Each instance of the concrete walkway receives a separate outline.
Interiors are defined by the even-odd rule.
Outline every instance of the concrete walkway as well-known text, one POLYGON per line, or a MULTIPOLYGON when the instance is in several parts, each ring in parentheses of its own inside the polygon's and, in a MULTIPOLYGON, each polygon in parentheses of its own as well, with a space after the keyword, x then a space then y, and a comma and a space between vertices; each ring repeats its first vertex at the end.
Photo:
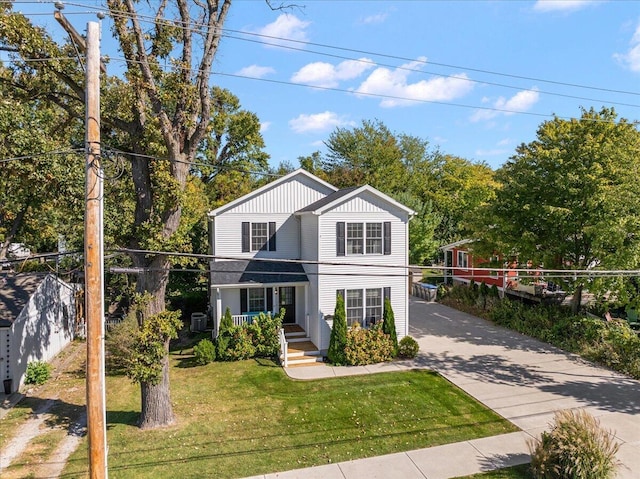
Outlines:
POLYGON ((537 436, 550 425, 555 411, 570 408, 585 409, 600 420, 602 426, 611 431, 621 445, 618 456, 622 464, 617 477, 621 479, 640 478, 640 382, 592 365, 574 356, 535 340, 442 305, 411 298, 410 311, 410 334, 420 343, 420 353, 416 360, 371 366, 353 367, 338 367, 324 366, 286 369, 290 377, 304 380, 418 368, 429 368, 437 371, 453 383, 519 427, 521 432, 400 453, 260 476, 255 478, 356 479, 395 478, 447 479, 529 462, 527 440, 537 436))

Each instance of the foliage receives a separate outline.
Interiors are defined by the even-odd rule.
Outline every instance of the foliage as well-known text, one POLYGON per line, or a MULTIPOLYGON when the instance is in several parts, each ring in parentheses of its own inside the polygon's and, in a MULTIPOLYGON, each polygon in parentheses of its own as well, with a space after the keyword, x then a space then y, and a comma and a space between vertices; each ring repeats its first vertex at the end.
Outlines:
POLYGON ((215 361, 216 357, 216 349, 214 344, 208 339, 204 339, 200 341, 194 346, 193 351, 196 363, 200 365, 205 365, 215 361))
POLYGON ((373 364, 391 360, 393 358, 394 346, 391 338, 378 327, 374 327, 370 329, 362 329, 357 322, 347 333, 344 354, 346 365, 362 365, 373 364))
POLYGON ((119 323, 113 326, 108 329, 105 336, 106 366, 107 371, 113 373, 125 373, 129 364, 130 359, 134 353, 136 339, 139 329, 138 323, 134 313, 129 313, 119 323))
POLYGON ((383 313, 383 332, 388 335, 393 345, 392 355, 393 357, 397 356, 398 350, 398 343, 396 330, 395 323, 395 318, 393 310, 389 298, 385 298, 384 302, 383 313))
POLYGON ((43 361, 30 361, 27 366, 24 379, 25 384, 30 384, 41 385, 45 383, 51 376, 51 366, 47 362, 43 361))
POLYGON ((220 322, 219 329, 219 334, 225 333, 226 331, 230 330, 233 326, 233 321, 231 311, 229 307, 227 307, 223 316, 220 322))
POLYGON ((416 213, 411 219, 409 223, 409 243, 410 247, 409 256, 409 260, 410 264, 419 265, 423 265, 429 260, 435 257, 440 245, 435 236, 436 227, 441 223, 441 216, 435 212, 431 200, 422 201, 415 193, 405 191, 394 195, 394 199, 400 203, 412 209, 416 213))
POLYGON ((169 340, 177 337, 177 332, 182 326, 180 319, 180 312, 165 310, 146 319, 135 335, 132 354, 128 360, 126 374, 132 381, 152 384, 156 385, 160 382, 163 370, 163 360, 167 353, 169 340))
MULTIPOLYGON (((608 269, 637 268, 640 260, 640 238, 636 233, 640 225, 640 184, 637 180, 637 172, 640 167, 640 134, 635 124, 624 119, 618 120, 614 109, 603 108, 599 111, 583 109, 580 119, 565 120, 557 117, 539 126, 536 140, 518 147, 515 155, 495 174, 501 186, 496 190, 496 200, 487 205, 482 214, 478 214, 474 237, 480 239, 477 246, 506 253, 516 252, 522 257, 549 268, 570 269, 604 268, 608 269)), ((574 312, 578 312, 584 279, 579 278, 572 286, 576 290, 574 312)))
POLYGON ((531 468, 535 479, 608 479, 614 477, 618 464, 615 455, 620 446, 615 442, 613 434, 601 428, 598 420, 583 410, 574 411, 570 410, 556 412, 553 426, 549 432, 543 432, 540 441, 528 443, 531 453, 531 468))
POLYGON ((224 361, 235 361, 247 359, 254 357, 256 353, 256 348, 253 343, 252 339, 246 326, 242 325, 240 326, 234 326, 225 332, 228 341, 226 349, 222 351, 222 356, 219 358, 224 361))
POLYGON ((416 357, 418 353, 419 349, 419 345, 415 339, 409 336, 405 336, 400 340, 398 348, 398 357, 405 359, 412 359, 416 357))
POLYGON ((247 327, 249 336, 251 337, 253 346, 255 347, 255 357, 278 357, 280 347, 279 338, 279 331, 282 326, 282 321, 286 312, 285 309, 281 309, 280 313, 276 315, 261 313, 252 318, 251 322, 247 327))
POLYGON ((335 365, 342 365, 346 363, 345 350, 347 338, 347 332, 346 313, 343 295, 337 295, 329 346, 327 354, 329 362, 335 365))

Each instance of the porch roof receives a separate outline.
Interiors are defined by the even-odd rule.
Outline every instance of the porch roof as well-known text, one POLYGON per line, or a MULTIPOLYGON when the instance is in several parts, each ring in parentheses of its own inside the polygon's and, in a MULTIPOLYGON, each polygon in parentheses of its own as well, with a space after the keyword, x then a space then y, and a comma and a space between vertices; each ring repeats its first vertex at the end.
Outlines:
POLYGON ((231 261, 218 261, 210 263, 211 269, 211 286, 235 285, 249 283, 270 284, 295 283, 308 282, 308 278, 301 263, 270 261, 241 260, 235 260, 231 261))

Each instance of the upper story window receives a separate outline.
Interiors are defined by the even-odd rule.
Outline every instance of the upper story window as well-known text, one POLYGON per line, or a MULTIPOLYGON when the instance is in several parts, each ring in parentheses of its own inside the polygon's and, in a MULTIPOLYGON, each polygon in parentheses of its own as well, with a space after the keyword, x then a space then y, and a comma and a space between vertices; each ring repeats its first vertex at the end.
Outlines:
POLYGON ((276 222, 257 222, 253 223, 247 222, 242 222, 241 240, 242 252, 265 251, 276 251, 276 222))
POLYGON ((382 254, 387 255, 391 254, 391 222, 352 223, 336 222, 336 252, 337 256, 369 254, 382 254))

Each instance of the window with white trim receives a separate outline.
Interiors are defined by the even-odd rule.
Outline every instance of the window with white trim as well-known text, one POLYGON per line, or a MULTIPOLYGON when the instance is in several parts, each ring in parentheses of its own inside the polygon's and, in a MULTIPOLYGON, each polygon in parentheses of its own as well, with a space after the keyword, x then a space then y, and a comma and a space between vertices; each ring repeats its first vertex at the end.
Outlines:
POLYGON ((364 232, 362 223, 347 223, 346 228, 346 251, 348 255, 355 254, 363 254, 364 252, 363 246, 364 242, 364 232))
POLYGON ((390 288, 368 288, 366 289, 358 289, 338 290, 336 295, 344 295, 345 303, 347 326, 352 327, 357 323, 361 326, 367 328, 382 321, 383 315, 383 307, 385 295, 390 295, 390 288))
POLYGON ((366 254, 383 254, 383 238, 382 223, 366 223, 366 254))
POLYGON ((357 323, 362 325, 363 313, 363 293, 361 289, 354 290, 346 290, 346 301, 345 301, 347 325, 350 327, 357 323))
POLYGON ((383 300, 382 289, 378 288, 373 289, 366 289, 366 311, 365 320, 366 326, 377 324, 382 320, 383 314, 383 300))
POLYGON ((248 312, 261 312, 266 310, 265 293, 265 288, 248 288, 248 312))
POLYGON ((267 250, 268 230, 268 226, 266 222, 262 223, 251 223, 251 251, 267 250))
POLYGON ((468 253, 465 251, 458 251, 457 254, 457 266, 462 269, 467 269, 468 267, 468 253))

